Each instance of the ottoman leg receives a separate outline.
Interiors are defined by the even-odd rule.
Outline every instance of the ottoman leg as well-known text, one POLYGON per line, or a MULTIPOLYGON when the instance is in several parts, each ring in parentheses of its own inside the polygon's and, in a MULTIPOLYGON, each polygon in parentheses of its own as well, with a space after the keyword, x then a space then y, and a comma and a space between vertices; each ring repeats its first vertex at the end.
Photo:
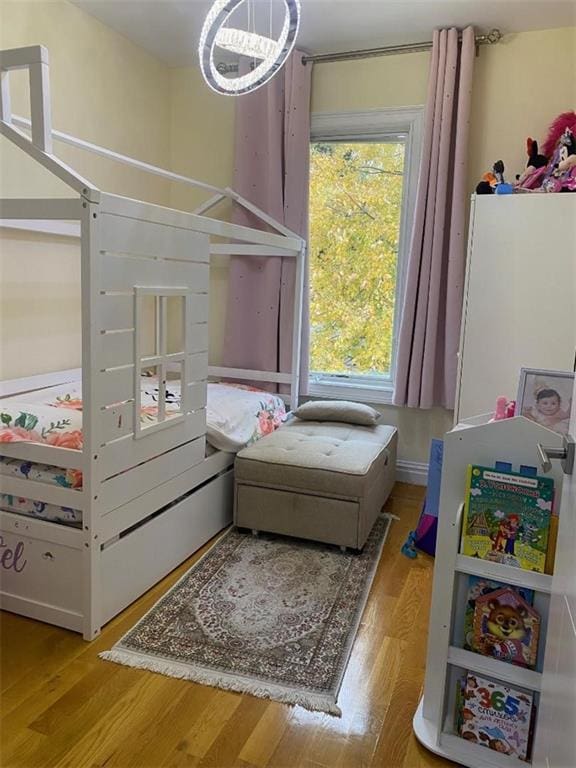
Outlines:
POLYGON ((256 529, 252 529, 251 532, 254 537, 257 537, 259 533, 260 532, 256 529))
POLYGON ((344 553, 346 553, 347 549, 348 548, 344 545, 340 545, 340 550, 344 553))

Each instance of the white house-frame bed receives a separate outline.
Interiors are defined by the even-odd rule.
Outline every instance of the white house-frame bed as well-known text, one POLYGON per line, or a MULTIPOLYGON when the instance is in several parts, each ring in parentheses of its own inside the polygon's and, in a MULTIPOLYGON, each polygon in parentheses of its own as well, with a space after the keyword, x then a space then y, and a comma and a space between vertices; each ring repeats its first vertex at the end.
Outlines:
POLYGON ((81 488, 56 487, 42 482, 0 476, 1 492, 81 510, 81 527, 73 528, 0 510, 0 596, 2 608, 78 631, 89 641, 98 635, 102 626, 231 521, 233 454, 218 451, 206 455, 206 391, 208 375, 288 384, 292 406, 297 402, 299 382, 300 325, 305 242, 230 189, 219 189, 148 165, 60 133, 51 129, 48 56, 42 45, 0 52, 1 76, 0 133, 69 186, 73 192, 68 199, 5 199, 0 202, 1 224, 28 227, 31 222, 66 222, 78 227, 81 247, 82 371, 63 371, 0 384, 0 394, 13 396, 81 378, 83 448, 79 450, 29 442, 0 443, 0 456, 82 472, 81 488), (216 253, 295 257, 297 266, 291 374, 208 367, 208 296, 210 255, 216 253), (215 195, 192 214, 101 192, 52 154, 53 137, 162 176, 210 190, 215 195), (259 217, 274 233, 243 227, 201 215, 225 197, 233 200, 259 217), (9 73, 12 69, 29 69, 31 122, 11 114, 9 73), (141 373, 152 368, 158 373, 158 407, 150 425, 140 424, 141 373), (176 299, 182 315, 181 337, 175 350, 167 345, 167 303, 176 299), (166 407, 166 379, 176 369, 181 389, 181 405, 175 410, 166 407), (145 342, 144 313, 151 296, 156 310, 152 352, 145 342), (31 140, 18 126, 31 128, 31 140))

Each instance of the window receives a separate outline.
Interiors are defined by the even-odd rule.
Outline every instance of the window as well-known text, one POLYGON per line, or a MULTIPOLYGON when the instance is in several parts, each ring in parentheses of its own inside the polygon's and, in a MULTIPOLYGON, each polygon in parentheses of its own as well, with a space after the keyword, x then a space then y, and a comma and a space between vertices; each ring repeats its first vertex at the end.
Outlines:
POLYGON ((310 283, 310 395, 349 397, 377 402, 390 402, 394 375, 396 342, 407 248, 415 192, 420 144, 420 108, 373 112, 313 115, 310 151, 310 236, 309 243, 310 283))
POLYGON ((134 368, 134 438, 137 439, 150 432, 174 424, 176 420, 182 420, 187 413, 188 399, 187 378, 184 374, 188 347, 187 342, 190 292, 184 288, 163 288, 137 286, 135 292, 136 364, 134 368), (149 386, 143 391, 154 403, 143 408, 141 380, 142 375, 151 377, 149 386), (179 402, 173 391, 180 392, 179 402), (172 393, 166 388, 170 380, 172 393))

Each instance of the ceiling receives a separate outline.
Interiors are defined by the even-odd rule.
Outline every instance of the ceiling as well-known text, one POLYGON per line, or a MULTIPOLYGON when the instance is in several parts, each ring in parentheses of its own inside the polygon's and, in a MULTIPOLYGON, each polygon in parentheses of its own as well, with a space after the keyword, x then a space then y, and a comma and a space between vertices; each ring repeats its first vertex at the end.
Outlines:
MULTIPOLYGON (((576 0, 301 0, 302 18, 298 46, 312 53, 330 52, 431 40, 431 30, 439 26, 465 26, 472 23, 482 32, 497 26, 505 33, 576 25, 576 0)), ((159 59, 172 66, 184 66, 196 63, 198 39, 205 15, 212 4, 211 0, 72 0, 75 4, 144 48, 159 59)), ((279 9, 281 0, 252 0, 268 5, 272 1, 279 9)))

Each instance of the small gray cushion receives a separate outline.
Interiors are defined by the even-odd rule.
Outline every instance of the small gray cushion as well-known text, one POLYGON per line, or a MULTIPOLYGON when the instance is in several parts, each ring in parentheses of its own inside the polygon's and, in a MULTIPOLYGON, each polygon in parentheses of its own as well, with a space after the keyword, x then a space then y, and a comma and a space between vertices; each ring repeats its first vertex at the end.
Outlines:
POLYGON ((341 422, 367 426, 373 426, 381 417, 381 413, 368 405, 354 402, 330 400, 331 401, 308 401, 294 411, 294 415, 303 420, 341 422))

